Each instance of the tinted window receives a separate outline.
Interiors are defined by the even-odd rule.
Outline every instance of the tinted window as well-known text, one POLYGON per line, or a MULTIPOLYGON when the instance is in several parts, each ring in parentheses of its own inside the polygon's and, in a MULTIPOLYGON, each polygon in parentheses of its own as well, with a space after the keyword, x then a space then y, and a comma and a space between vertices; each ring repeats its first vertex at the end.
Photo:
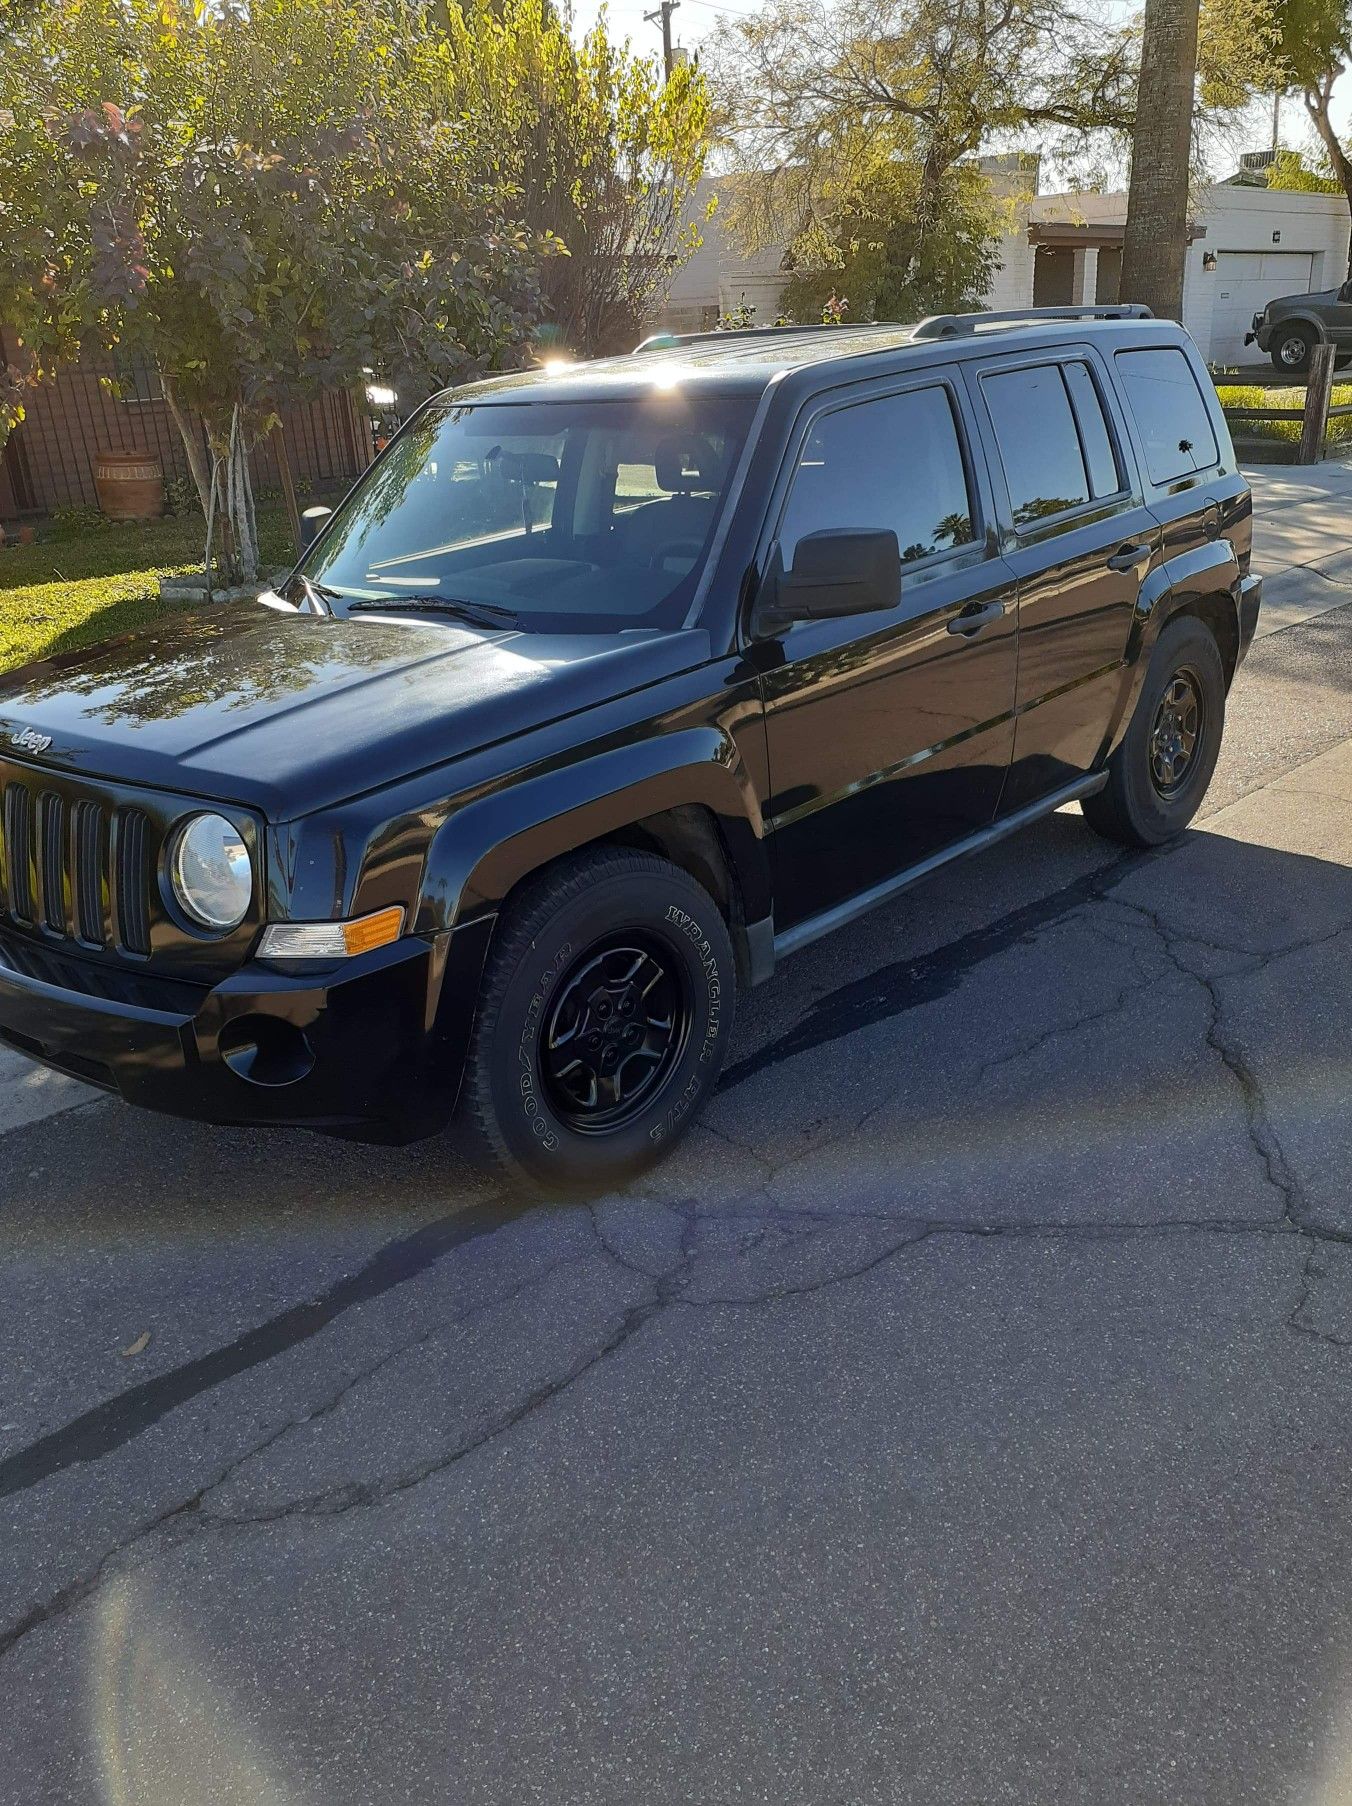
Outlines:
POLYGON ((1026 526, 1091 499, 1079 437, 1061 372, 1055 365, 1009 370, 982 380, 1009 491, 1015 525, 1026 526))
POLYGON ((857 404, 822 415, 810 429, 793 482, 780 531, 781 552, 789 569, 798 539, 822 529, 895 529, 903 560, 911 562, 969 543, 974 537, 970 497, 948 390, 934 387, 857 404))
POLYGON ((1147 469, 1153 483, 1161 485, 1217 464, 1219 456, 1215 435, 1189 361, 1181 349, 1165 348, 1117 353, 1116 361, 1124 392, 1144 442, 1147 469))
POLYGON ((1071 395, 1080 432, 1082 449, 1089 476, 1092 495, 1099 498, 1116 494, 1123 486, 1097 386, 1088 367, 1079 361, 1064 365, 1064 377, 1071 395))

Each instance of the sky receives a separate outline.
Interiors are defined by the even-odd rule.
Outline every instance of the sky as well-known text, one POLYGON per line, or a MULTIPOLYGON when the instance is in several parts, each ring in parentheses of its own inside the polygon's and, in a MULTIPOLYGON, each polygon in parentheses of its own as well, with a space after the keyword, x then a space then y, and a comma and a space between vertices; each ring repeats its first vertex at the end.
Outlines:
MULTIPOLYGON (((1256 104, 1226 131, 1223 140, 1208 148, 1209 174, 1218 177, 1228 175, 1238 166, 1238 155, 1243 150, 1267 148, 1271 141, 1271 101, 1256 104)), ((722 16, 745 15, 760 10, 760 0, 682 0, 672 19, 674 42, 692 50, 716 28, 722 16)), ((607 10, 614 37, 628 37, 636 51, 657 54, 661 46, 660 23, 647 23, 645 13, 655 11, 657 0, 609 0, 607 10)), ((1313 154, 1317 145, 1298 96, 1289 94, 1282 102, 1281 133, 1283 144, 1313 154)), ((1352 128, 1352 72, 1339 82, 1334 93, 1334 122, 1345 137, 1352 128)), ((599 0, 574 0, 575 29, 582 32, 591 26, 599 9, 599 0)))

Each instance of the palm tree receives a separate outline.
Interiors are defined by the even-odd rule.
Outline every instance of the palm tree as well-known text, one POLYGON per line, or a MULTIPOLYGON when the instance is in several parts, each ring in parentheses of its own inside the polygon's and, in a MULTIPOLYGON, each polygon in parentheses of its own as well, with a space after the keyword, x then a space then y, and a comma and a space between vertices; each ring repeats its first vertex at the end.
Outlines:
POLYGON ((1157 315, 1181 319, 1187 232, 1188 197, 1197 52, 1199 0, 1146 0, 1120 292, 1123 301, 1146 303, 1157 315))

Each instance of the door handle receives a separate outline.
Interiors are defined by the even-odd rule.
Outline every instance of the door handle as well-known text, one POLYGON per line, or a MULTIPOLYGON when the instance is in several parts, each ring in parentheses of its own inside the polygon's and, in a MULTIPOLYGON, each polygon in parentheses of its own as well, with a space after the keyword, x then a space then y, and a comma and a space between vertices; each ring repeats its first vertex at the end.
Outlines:
POLYGON ((1131 543, 1123 546, 1107 558, 1107 565, 1110 570, 1117 572, 1126 572, 1134 569, 1136 565, 1149 556, 1151 547, 1145 543, 1131 543))
POLYGON ((983 604, 973 602, 947 622, 947 631, 951 634, 971 637, 1005 613, 1005 604, 999 600, 983 604))

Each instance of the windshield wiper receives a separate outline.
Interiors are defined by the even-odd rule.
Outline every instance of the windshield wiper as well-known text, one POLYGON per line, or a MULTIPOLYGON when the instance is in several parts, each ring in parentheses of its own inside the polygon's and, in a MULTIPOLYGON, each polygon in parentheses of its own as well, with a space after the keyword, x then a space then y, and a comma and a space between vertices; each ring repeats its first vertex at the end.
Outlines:
POLYGON ((302 592, 303 602, 309 605, 309 612, 322 615, 332 614, 331 602, 340 599, 340 592, 329 588, 301 572, 294 572, 286 588, 290 590, 299 586, 302 592))
POLYGON ((386 599, 364 598, 352 600, 349 604, 348 613, 360 611, 434 613, 447 614, 477 625, 490 626, 517 626, 518 618, 510 609, 488 603, 429 594, 425 595, 400 595, 386 599))

